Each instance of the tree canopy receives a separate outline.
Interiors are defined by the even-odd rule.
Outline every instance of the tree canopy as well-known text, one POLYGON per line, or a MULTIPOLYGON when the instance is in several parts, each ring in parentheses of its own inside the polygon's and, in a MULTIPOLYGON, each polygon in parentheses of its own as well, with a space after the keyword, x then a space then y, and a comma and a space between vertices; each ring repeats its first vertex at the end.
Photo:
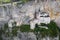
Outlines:
POLYGON ((10 0, 0 0, 0 2, 10 2, 10 0))
POLYGON ((23 32, 29 32, 30 30, 30 25, 21 25, 20 27, 20 31, 23 32))
POLYGON ((30 1, 28 0, 0 0, 0 4, 2 2, 3 3, 7 3, 12 1, 13 2, 22 1, 24 3, 30 1))

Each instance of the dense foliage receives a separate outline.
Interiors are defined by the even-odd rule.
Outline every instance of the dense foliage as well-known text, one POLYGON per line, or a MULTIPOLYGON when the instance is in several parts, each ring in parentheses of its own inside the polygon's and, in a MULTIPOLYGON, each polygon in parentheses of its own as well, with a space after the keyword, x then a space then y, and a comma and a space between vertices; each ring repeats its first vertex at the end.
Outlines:
POLYGON ((10 0, 0 0, 0 2, 4 2, 2 3, 6 2, 10 2, 10 0))
POLYGON ((16 26, 16 22, 13 22, 12 24, 13 28, 12 26, 12 32, 13 36, 17 36, 17 31, 20 29, 18 28, 20 27, 16 26))
POLYGON ((2 39, 2 35, 3 31, 1 27, 0 32, 0 40, 4 40, 2 39))
POLYGON ((53 21, 52 21, 48 24, 41 23, 42 28, 43 26, 49 27, 47 28, 49 29, 41 28, 40 27, 40 31, 42 35, 43 36, 48 35, 46 36, 54 37, 58 36, 56 35, 59 34, 59 30, 57 24, 53 21))
MULTIPOLYGON (((9 31, 8 29, 10 28, 8 27, 8 23, 4 24, 4 29, 2 29, 0 30, 0 35, 4 34, 4 33, 9 36, 10 34, 12 34, 12 36, 17 36, 17 31, 20 29, 21 32, 27 32, 28 33, 28 32, 33 32, 36 35, 37 40, 38 40, 39 33, 41 35, 41 37, 50 36, 50 37, 56 37, 58 33, 59 35, 60 30, 57 25, 54 21, 51 21, 49 24, 44 24, 44 23, 42 23, 39 25, 38 24, 35 24, 35 27, 34 30, 32 30, 30 29, 30 25, 25 24, 20 26, 16 26, 16 22, 12 23, 13 27, 12 27, 12 32, 9 31), (38 26, 42 26, 43 27, 44 26, 48 27, 48 29, 42 28, 38 26), (8 30, 8 31, 7 30, 8 30), (6 31, 7 31, 7 32, 6 31)), ((0 39, 2 40, 2 37, 0 36, 0 39)))
POLYGON ((30 0, 0 0, 0 3, 6 3, 13 2, 22 1, 24 3, 28 2, 30 0))
POLYGON ((13 36, 17 36, 17 32, 19 28, 20 27, 14 27, 13 29, 12 27, 12 32, 13 36))
POLYGON ((49 29, 48 28, 49 32, 49 35, 53 37, 56 36, 57 36, 58 32, 59 32, 57 24, 53 21, 51 21, 49 25, 48 23, 47 25, 49 29))
POLYGON ((20 31, 23 32, 29 32, 30 30, 30 25, 21 25, 20 27, 20 31))

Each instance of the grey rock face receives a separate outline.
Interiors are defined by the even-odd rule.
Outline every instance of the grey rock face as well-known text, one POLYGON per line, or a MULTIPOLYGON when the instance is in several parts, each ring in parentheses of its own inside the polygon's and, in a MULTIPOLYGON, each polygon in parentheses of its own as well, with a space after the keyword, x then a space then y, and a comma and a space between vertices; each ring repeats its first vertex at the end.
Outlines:
MULTIPOLYGON (((3 27, 4 23, 9 22, 12 19, 18 22, 21 22, 22 21, 22 23, 26 23, 27 24, 29 20, 33 18, 30 17, 31 15, 28 14, 32 13, 32 15, 34 15, 34 12, 39 10, 39 8, 41 9, 43 6, 45 2, 43 4, 42 3, 40 4, 39 2, 38 4, 34 4, 34 2, 30 2, 23 5, 21 6, 20 4, 19 7, 15 5, 15 6, 12 7, 12 9, 11 9, 11 5, 8 6, 5 6, 5 7, 0 7, 0 27, 3 27)), ((10 39, 10 37, 9 38, 10 40, 36 40, 36 36, 34 35, 34 33, 28 33, 28 36, 27 33, 19 33, 17 34, 17 37, 13 37, 13 39, 10 39)), ((53 3, 53 2, 50 2, 50 4, 49 5, 56 11, 60 12, 60 8, 57 8, 59 4, 60 5, 60 3, 59 2, 57 3, 55 2, 53 3), (55 5, 55 4, 57 4, 55 5), (52 4, 51 3, 52 3, 52 4), (58 4, 58 5, 57 5, 58 4)), ((60 22, 59 22, 60 18, 58 19, 57 24, 60 26, 60 22)), ((8 38, 7 37, 4 37, 4 35, 3 35, 4 40, 8 40, 8 38), (6 39, 5 39, 6 38, 6 39)), ((44 38, 43 40, 45 40, 44 38)), ((42 9, 43 10, 43 9, 42 9)))

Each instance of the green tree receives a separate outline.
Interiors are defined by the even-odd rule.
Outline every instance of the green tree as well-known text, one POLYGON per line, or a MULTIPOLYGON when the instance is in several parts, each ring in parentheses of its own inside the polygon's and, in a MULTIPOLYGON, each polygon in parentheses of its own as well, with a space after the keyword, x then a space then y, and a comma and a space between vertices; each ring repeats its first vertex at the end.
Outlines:
POLYGON ((2 2, 6 2, 4 3, 10 2, 10 0, 2 0, 2 2))
POLYGON ((17 36, 17 32, 19 28, 20 27, 15 26, 17 27, 12 28, 12 32, 13 36, 17 36))
POLYGON ((12 24, 13 28, 12 26, 12 32, 13 36, 17 36, 17 31, 20 29, 18 28, 20 27, 16 26, 16 22, 14 21, 12 24))
POLYGON ((54 37, 56 37, 59 31, 57 27, 58 27, 56 23, 53 21, 52 21, 48 24, 47 25, 49 29, 49 36, 54 37))
POLYGON ((29 32, 30 30, 30 25, 27 25, 25 24, 20 26, 20 31, 23 32, 29 32))
MULTIPOLYGON (((48 36, 48 32, 49 30, 45 28, 40 28, 40 32, 42 37, 48 36)), ((47 26, 47 24, 43 23, 42 23, 39 25, 43 27, 44 26, 48 27, 47 26)))
POLYGON ((1 27, 0 32, 0 40, 4 40, 2 38, 3 30, 1 27))
POLYGON ((59 32, 59 40, 60 40, 60 28, 58 28, 59 32))
POLYGON ((0 4, 5 3, 9 3, 11 1, 9 0, 0 0, 0 4))
POLYGON ((35 24, 34 34, 36 35, 36 39, 38 40, 38 36, 40 31, 39 30, 38 24, 35 24))
POLYGON ((30 0, 20 0, 24 3, 25 3, 29 1, 30 0))
POLYGON ((28 40, 28 34, 30 32, 30 25, 27 25, 25 24, 20 26, 20 31, 24 33, 24 32, 27 33, 27 34, 26 37, 27 35, 27 40, 28 40))
POLYGON ((9 28, 8 23, 5 23, 4 26, 4 30, 3 28, 4 34, 6 34, 6 36, 9 36, 9 28), (6 32, 6 31, 7 31, 8 32, 6 32))
POLYGON ((42 27, 47 25, 43 23, 39 24, 41 25, 35 24, 35 26, 34 30, 29 29, 32 31, 30 32, 32 32, 36 35, 36 39, 39 40, 40 39, 41 40, 43 37, 48 36, 48 29, 42 28, 38 26, 42 26, 42 27))
POLYGON ((2 0, 0 0, 0 4, 2 4, 2 0))
POLYGON ((5 32, 8 28, 8 23, 5 23, 4 26, 4 30, 5 32))
MULTIPOLYGON (((4 27, 5 28, 1 27, 0 32, 0 40, 2 40, 2 35, 7 33, 6 31, 8 30, 8 23, 6 23, 5 22, 4 27)), ((7 34, 7 35, 8 35, 9 34, 7 34)))
MULTIPOLYGON (((34 30, 37 36, 39 31, 41 33, 39 33, 41 36, 41 38, 48 36, 52 38, 57 36, 59 33, 59 29, 57 25, 54 21, 52 21, 48 24, 42 23, 38 26, 42 26, 42 27, 45 26, 49 28, 47 29, 39 27, 38 27, 37 23, 35 26, 35 29, 34 30)), ((37 39, 38 40, 38 36, 37 39)), ((46 38, 46 40, 47 40, 47 39, 46 38)))

